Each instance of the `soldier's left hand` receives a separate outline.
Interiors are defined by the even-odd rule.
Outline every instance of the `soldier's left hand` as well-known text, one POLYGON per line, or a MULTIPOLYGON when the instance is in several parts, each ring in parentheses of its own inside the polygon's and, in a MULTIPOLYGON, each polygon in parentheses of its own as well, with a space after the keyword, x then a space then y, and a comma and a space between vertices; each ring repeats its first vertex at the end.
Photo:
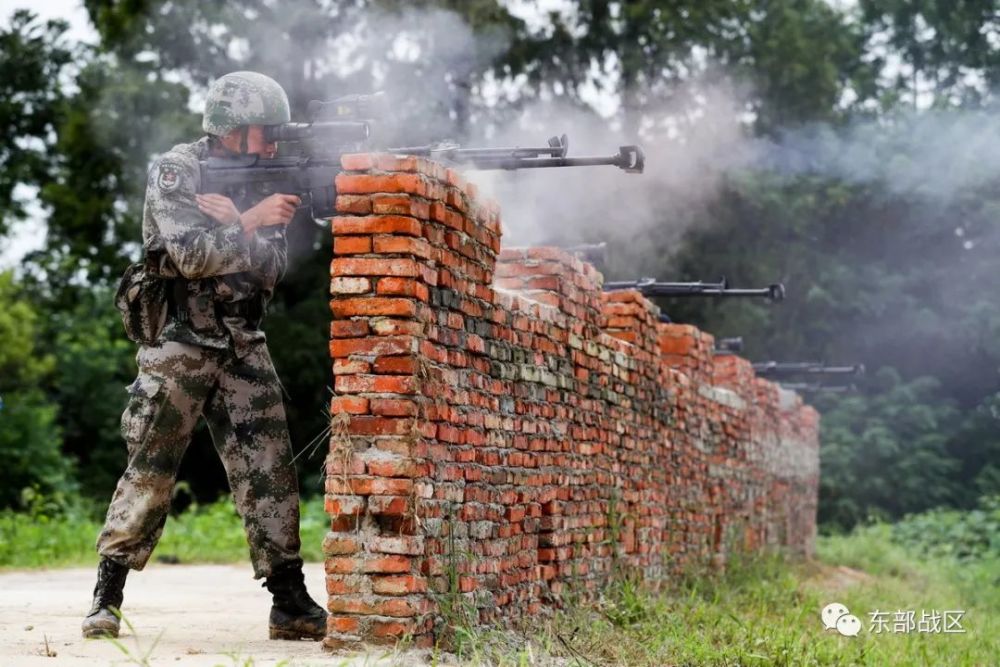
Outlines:
POLYGON ((235 224, 240 221, 240 213, 230 198, 219 194, 196 194, 196 200, 200 211, 206 215, 221 223, 226 225, 235 224))

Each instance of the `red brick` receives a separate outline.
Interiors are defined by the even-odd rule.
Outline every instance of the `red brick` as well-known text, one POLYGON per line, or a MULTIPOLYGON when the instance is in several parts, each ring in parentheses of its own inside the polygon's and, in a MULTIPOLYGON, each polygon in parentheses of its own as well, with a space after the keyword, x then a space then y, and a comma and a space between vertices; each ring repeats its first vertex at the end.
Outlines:
POLYGON ((366 408, 370 408, 371 414, 384 416, 399 417, 415 416, 418 411, 417 403, 409 400, 401 399, 372 399, 370 405, 366 403, 366 408))
POLYGON ((367 414, 369 410, 369 399, 355 396, 336 396, 331 401, 330 409, 332 414, 336 415, 341 413, 356 414, 367 414))
POLYGON ((339 214, 357 214, 364 215, 372 212, 372 201, 370 196, 364 195, 338 195, 336 202, 336 208, 339 214))
POLYGON ((323 544, 323 552, 327 555, 342 555, 351 554, 359 551, 361 547, 360 543, 356 537, 348 537, 338 533, 330 532, 325 536, 323 544))
POLYGON ((378 280, 376 287, 376 292, 381 295, 393 295, 414 297, 419 299, 424 302, 429 301, 429 291, 427 286, 416 280, 403 278, 388 277, 384 277, 378 280))
MULTIPOLYGON (((403 215, 412 216, 420 220, 425 220, 429 218, 429 205, 426 201, 405 195, 395 195, 377 194, 370 197, 372 211, 377 214, 403 215)), ((416 236, 420 234, 418 225, 417 230, 410 235, 416 236)), ((399 233, 391 230, 384 230, 388 233, 399 233)))
POLYGON ((379 374, 412 375, 418 372, 419 365, 415 357, 411 356, 388 356, 384 357, 377 357, 374 361, 374 373, 379 374))
POLYGON ((367 462, 366 466, 368 474, 384 477, 397 477, 412 478, 425 476, 429 473, 429 468, 428 464, 415 461, 411 459, 372 459, 367 462))
POLYGON ((357 617, 349 616, 344 616, 330 615, 327 620, 327 628, 329 632, 333 632, 347 634, 352 634, 358 632, 359 620, 357 617))
POLYGON ((369 508, 372 514, 397 515, 402 515, 411 510, 411 505, 407 498, 399 496, 369 496, 369 508))
POLYGON ((350 276, 382 276, 415 277, 421 275, 414 260, 405 258, 386 259, 370 258, 335 258, 331 264, 331 275, 335 277, 350 276))
MULTIPOLYGON (((422 225, 419 219, 398 215, 372 215, 363 217, 353 216, 340 216, 332 219, 332 230, 334 235, 355 234, 398 234, 419 237, 422 233, 422 225)), ((375 196, 372 201, 379 202, 381 197, 375 196)), ((379 204, 375 203, 376 213, 384 212, 377 209, 379 204)))
POLYGON ((339 393, 378 393, 413 394, 417 393, 417 379, 412 376, 378 375, 346 375, 335 377, 335 390, 339 393))
POLYGON ((333 371, 335 375, 346 375, 367 374, 371 372, 371 364, 366 361, 355 359, 337 358, 333 360, 333 371))
POLYGON ((369 329, 368 322, 364 320, 338 320, 331 324, 331 338, 346 337, 359 337, 368 335, 369 329))
POLYGON ((412 419, 404 418, 394 418, 379 416, 353 415, 347 430, 353 435, 406 435, 412 430, 413 424, 412 419))
POLYGON ((383 336, 381 337, 349 338, 342 338, 331 340, 329 346, 331 357, 336 358, 354 355, 369 355, 373 356, 392 355, 400 355, 415 352, 417 348, 417 343, 415 338, 408 336, 383 336))
POLYGON ((324 507, 328 514, 337 516, 348 515, 357 515, 362 513, 365 508, 365 499, 353 496, 333 495, 326 495, 324 507))
POLYGON ((403 595, 426 592, 427 588, 427 583, 425 578, 412 575, 395 575, 391 576, 381 576, 372 578, 372 591, 377 594, 390 595, 403 595))
POLYGON ((338 317, 369 316, 391 316, 414 317, 417 311, 416 302, 409 299, 381 297, 371 297, 369 298, 346 298, 333 300, 330 305, 332 313, 338 317))
POLYGON ((411 536, 378 536, 369 538, 368 543, 368 548, 374 552, 403 555, 422 555, 424 551, 424 547, 422 538, 411 536))
POLYGON ((383 638, 402 639, 405 635, 413 633, 416 627, 415 623, 411 621, 383 621, 377 620, 372 622, 370 628, 371 636, 377 638, 383 638))
POLYGON ((330 284, 330 291, 332 295, 351 294, 363 294, 372 291, 372 283, 369 278, 357 277, 332 277, 330 284))
POLYGON ((432 258, 432 252, 430 246, 424 239, 404 236, 375 236, 373 244, 373 252, 380 254, 404 254, 411 255, 426 259, 432 258))
POLYGON ((406 193, 424 196, 428 193, 428 183, 421 175, 410 173, 400 173, 388 175, 364 175, 341 173, 336 176, 335 184, 338 193, 349 194, 392 193, 406 193))
POLYGON ((373 245, 371 236, 336 236, 334 240, 334 255, 364 254, 371 253, 373 245))
MULTIPOLYGON (((409 494, 412 490, 412 480, 403 478, 391 478, 350 476, 345 480, 337 475, 326 478, 325 487, 328 494, 352 494, 362 500, 361 496, 376 495, 380 497, 386 496, 391 497, 409 494)), ((369 504, 368 510, 373 513, 381 513, 372 508, 376 505, 369 504)), ((382 501, 376 501, 377 504, 382 501)))

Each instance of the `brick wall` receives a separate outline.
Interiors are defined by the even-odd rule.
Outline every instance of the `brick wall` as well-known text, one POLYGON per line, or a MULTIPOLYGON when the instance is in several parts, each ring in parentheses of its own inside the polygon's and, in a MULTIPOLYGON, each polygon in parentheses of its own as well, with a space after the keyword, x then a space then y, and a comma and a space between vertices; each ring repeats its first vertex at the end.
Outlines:
POLYGON ((657 322, 657 307, 636 292, 601 293, 599 272, 557 248, 501 249, 499 209, 456 172, 426 160, 377 155, 343 157, 344 172, 337 177, 339 216, 332 221, 335 258, 331 267, 331 353, 335 377, 331 447, 326 463, 326 507, 332 522, 324 547, 331 618, 326 645, 332 649, 360 641, 391 642, 409 632, 422 644, 432 640, 438 604, 461 594, 485 622, 535 613, 571 586, 583 592, 595 590, 615 571, 632 568, 655 580, 695 565, 722 565, 732 551, 777 546, 807 554, 813 549, 818 472, 818 414, 795 395, 755 376, 749 362, 734 356, 713 356, 713 337, 690 326, 657 322))

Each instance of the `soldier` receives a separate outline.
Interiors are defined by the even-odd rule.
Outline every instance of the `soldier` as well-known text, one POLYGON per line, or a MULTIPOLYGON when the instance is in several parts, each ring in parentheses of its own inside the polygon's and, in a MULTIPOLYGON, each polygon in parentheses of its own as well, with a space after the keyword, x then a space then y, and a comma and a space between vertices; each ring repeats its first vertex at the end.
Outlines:
POLYGON ((241 213, 225 195, 199 194, 199 160, 212 155, 253 154, 274 156, 275 146, 266 142, 263 127, 290 121, 287 95, 276 81, 254 72, 235 72, 216 80, 208 93, 202 126, 208 136, 190 144, 178 145, 158 159, 149 172, 143 218, 144 266, 166 287, 161 328, 147 312, 139 313, 153 333, 143 338, 137 355, 138 375, 128 390, 130 396, 121 423, 129 460, 113 496, 96 546, 101 557, 92 607, 82 625, 84 637, 117 636, 125 578, 130 569, 143 570, 163 530, 177 471, 199 416, 204 414, 247 534, 255 578, 263 578, 274 599, 268 624, 271 639, 320 639, 325 635, 327 613, 310 598, 304 585, 300 552, 298 491, 280 386, 260 326, 264 309, 284 271, 286 259, 285 229, 299 203, 295 195, 274 194, 241 213))

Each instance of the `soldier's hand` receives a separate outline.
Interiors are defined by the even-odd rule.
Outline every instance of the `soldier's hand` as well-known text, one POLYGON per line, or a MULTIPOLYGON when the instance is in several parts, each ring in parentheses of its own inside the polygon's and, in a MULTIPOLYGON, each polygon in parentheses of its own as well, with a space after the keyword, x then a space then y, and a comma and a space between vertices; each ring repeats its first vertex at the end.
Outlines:
POLYGON ((196 194, 196 199, 199 210, 206 215, 221 223, 226 225, 235 224, 240 221, 240 213, 230 198, 219 194, 196 194))
POLYGON ((276 225, 287 225, 293 217, 297 206, 302 202, 298 196, 286 194, 273 194, 242 214, 241 221, 246 232, 250 233, 260 227, 276 225))

